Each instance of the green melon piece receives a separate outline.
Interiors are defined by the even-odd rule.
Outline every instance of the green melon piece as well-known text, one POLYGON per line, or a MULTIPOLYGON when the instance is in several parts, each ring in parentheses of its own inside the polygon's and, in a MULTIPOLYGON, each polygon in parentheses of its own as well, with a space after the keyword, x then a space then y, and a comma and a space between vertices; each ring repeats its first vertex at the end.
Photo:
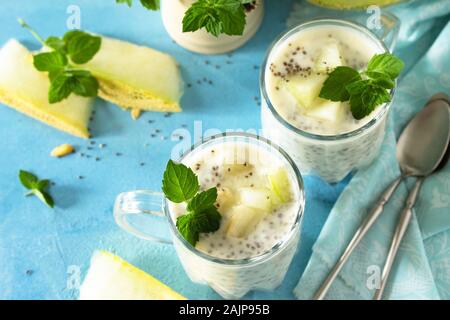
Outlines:
POLYGON ((328 75, 318 74, 314 73, 307 77, 306 78, 301 75, 297 75, 289 78, 289 82, 285 82, 286 86, 288 90, 297 101, 299 106, 307 109, 313 107, 314 100, 318 97, 324 82, 328 75))
POLYGON ((320 50, 315 63, 315 71, 323 73, 328 73, 332 71, 337 67, 343 65, 338 43, 334 40, 327 42, 320 50))
POLYGON ((307 0, 312 3, 323 7, 339 9, 361 9, 366 8, 371 5, 385 6, 386 5, 397 3, 404 0, 307 0))
POLYGON ((147 47, 137 45, 111 38, 103 37, 101 48, 91 61, 83 66, 93 73, 100 83, 100 89, 99 96, 124 108, 134 108, 145 110, 171 112, 181 111, 180 102, 183 86, 178 65, 174 58, 169 55, 147 47))
POLYGON ((336 124, 342 121, 345 114, 345 111, 343 107, 341 102, 335 102, 328 100, 317 98, 314 103, 314 108, 312 108, 307 111, 307 115, 311 117, 315 118, 319 120, 324 120, 336 124))
POLYGON ((48 94, 50 83, 47 74, 36 70, 33 65, 33 58, 31 53, 21 44, 16 39, 10 39, 3 47, 0 51, 0 102, 23 113, 58 129, 79 137, 88 138, 89 136, 88 127, 89 119, 91 112, 93 99, 86 98, 78 96, 72 94, 66 99, 58 103, 52 104, 48 103, 48 94))

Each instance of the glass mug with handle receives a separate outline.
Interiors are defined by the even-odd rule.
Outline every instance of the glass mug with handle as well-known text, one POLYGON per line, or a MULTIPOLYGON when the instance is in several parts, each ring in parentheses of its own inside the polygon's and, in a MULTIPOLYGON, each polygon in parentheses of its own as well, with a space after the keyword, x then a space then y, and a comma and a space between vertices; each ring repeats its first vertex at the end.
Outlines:
MULTIPOLYGON (((264 136, 281 146, 293 159, 303 174, 316 174, 329 183, 339 182, 350 172, 370 164, 377 156, 383 140, 388 115, 392 102, 385 103, 360 121, 356 121, 350 113, 343 115, 339 113, 341 119, 345 116, 346 125, 345 130, 336 130, 334 122, 329 122, 323 114, 314 114, 309 119, 306 115, 313 114, 310 109, 303 111, 305 115, 299 113, 298 107, 293 104, 291 94, 283 94, 288 91, 277 82, 274 75, 274 65, 280 71, 277 65, 279 57, 285 57, 288 49, 302 45, 301 41, 306 42, 301 50, 286 63, 288 67, 301 59, 298 63, 311 64, 308 54, 321 49, 327 42, 336 41, 341 48, 339 59, 348 60, 349 64, 355 63, 360 69, 363 60, 375 54, 387 53, 395 47, 400 22, 395 17, 385 11, 381 17, 382 29, 373 32, 362 25, 349 21, 336 19, 321 19, 309 21, 296 26, 279 36, 269 49, 261 69, 260 84, 262 99, 261 119, 264 136), (342 52, 347 53, 347 58, 342 52)), ((391 101, 395 91, 395 85, 390 91, 391 101)), ((317 73, 312 65, 313 77, 317 73)))
MULTIPOLYGON (((173 245, 186 272, 193 282, 208 285, 223 297, 227 299, 239 299, 252 289, 273 290, 282 282, 296 250, 299 240, 305 200, 303 182, 300 172, 287 154, 281 149, 264 138, 244 133, 224 133, 213 136, 194 146, 179 159, 181 163, 195 168, 194 160, 200 156, 205 156, 206 161, 212 161, 213 157, 211 152, 225 150, 229 153, 233 146, 241 146, 253 150, 257 150, 257 156, 264 154, 264 161, 275 162, 282 165, 285 169, 291 185, 292 193, 292 200, 287 207, 283 207, 270 215, 268 222, 261 223, 262 227, 257 226, 254 232, 258 230, 263 230, 265 239, 270 239, 267 245, 267 250, 235 258, 228 256, 215 256, 213 251, 202 250, 186 241, 177 228, 176 223, 177 207, 159 192, 140 190, 122 193, 117 197, 114 208, 114 216, 117 223, 124 230, 134 235, 147 240, 173 245), (272 227, 277 220, 269 221, 271 219, 279 219, 281 225, 283 214, 290 219, 288 223, 283 221, 285 228, 282 234, 272 234, 264 229, 266 225, 272 227)), ((249 241, 248 236, 242 240, 234 239, 229 245, 244 246, 245 241, 249 241)), ((252 163, 247 153, 245 165, 252 163)), ((227 239, 223 237, 223 247, 227 246, 227 239)), ((197 173, 201 186, 204 179, 197 173)), ((208 163, 201 165, 206 167, 208 163)), ((220 242, 216 247, 221 246, 220 242)))

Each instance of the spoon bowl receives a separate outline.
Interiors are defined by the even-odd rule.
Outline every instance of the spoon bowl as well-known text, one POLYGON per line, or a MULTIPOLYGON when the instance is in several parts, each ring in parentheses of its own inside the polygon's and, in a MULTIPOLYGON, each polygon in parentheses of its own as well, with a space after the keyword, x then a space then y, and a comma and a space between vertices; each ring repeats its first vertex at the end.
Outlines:
POLYGON ((433 100, 410 121, 402 133, 398 141, 397 148, 397 156, 403 176, 418 176, 423 177, 432 173, 439 165, 445 156, 450 140, 450 114, 448 102, 442 99, 433 100))

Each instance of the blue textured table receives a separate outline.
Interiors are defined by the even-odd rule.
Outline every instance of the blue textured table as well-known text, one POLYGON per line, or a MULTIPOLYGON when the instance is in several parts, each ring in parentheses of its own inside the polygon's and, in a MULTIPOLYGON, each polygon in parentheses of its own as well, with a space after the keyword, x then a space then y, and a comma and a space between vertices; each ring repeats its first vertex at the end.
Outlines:
MULTIPOLYGON (((0 46, 13 36, 23 42, 31 49, 37 49, 37 42, 15 21, 19 15, 43 35, 61 35, 66 31, 67 7, 75 3, 81 10, 81 28, 147 45, 174 55, 181 65, 184 81, 193 85, 186 89, 182 101, 184 112, 167 117, 158 113, 145 113, 136 121, 131 120, 130 115, 113 105, 100 100, 95 101, 95 114, 90 126, 94 139, 84 140, 69 136, 4 106, 0 105, 0 231, 0 299, 76 299, 78 291, 67 286, 68 277, 79 267, 83 277, 88 267, 91 255, 97 249, 110 250, 148 272, 190 299, 218 298, 217 294, 207 287, 191 283, 185 274, 171 246, 151 243, 133 237, 120 230, 113 221, 112 206, 116 195, 120 192, 140 188, 159 190, 163 169, 172 149, 180 141, 171 139, 171 133, 185 125, 193 137, 185 136, 184 143, 193 142, 194 122, 200 120, 203 132, 209 129, 259 129, 258 80, 259 66, 267 48, 276 35, 285 29, 285 21, 291 7, 291 0, 268 1, 267 14, 260 30, 248 44, 230 55, 207 57, 191 53, 176 45, 168 36, 162 25, 159 13, 149 12, 136 5, 132 9, 116 5, 115 1, 61 0, 34 1, 24 0, 20 2, 2 1, 0 37, 0 46), (55 184, 50 190, 57 204, 54 210, 47 208, 35 198, 24 198, 25 191, 17 179, 19 169, 31 170, 42 178, 50 178, 55 184), (49 152, 60 143, 72 143, 78 152, 62 159, 50 158, 49 152), (150 136, 157 129, 161 130, 155 137, 150 136), (91 156, 81 157, 81 153, 91 156)), ((311 252, 311 248, 333 204, 346 182, 331 187, 314 178, 306 177, 307 202, 300 248, 281 287, 272 293, 253 292, 245 298, 293 299, 292 291, 303 271, 311 252)))

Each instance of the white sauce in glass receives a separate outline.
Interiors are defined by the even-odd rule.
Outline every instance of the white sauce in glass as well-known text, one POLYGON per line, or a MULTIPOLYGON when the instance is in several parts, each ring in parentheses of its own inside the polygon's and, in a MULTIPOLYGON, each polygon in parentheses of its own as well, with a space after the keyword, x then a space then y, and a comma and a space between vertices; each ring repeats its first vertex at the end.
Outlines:
POLYGON ((308 116, 297 104, 295 99, 283 84, 279 72, 282 76, 286 71, 285 63, 297 65, 304 69, 314 68, 315 62, 320 50, 327 42, 335 40, 338 44, 344 65, 360 70, 364 69, 372 56, 383 51, 374 40, 359 31, 344 26, 318 26, 302 30, 288 38, 276 48, 271 54, 268 61, 268 66, 265 72, 266 89, 271 103, 277 111, 287 122, 300 129, 311 133, 323 135, 335 135, 353 131, 363 126, 376 116, 382 108, 378 106, 371 114, 360 120, 356 120, 351 113, 348 102, 342 103, 341 107, 345 108, 345 115, 340 123, 334 124, 308 116))
MULTIPOLYGON (((226 142, 211 146, 187 156, 182 162, 188 166, 197 174, 202 191, 216 186, 219 190, 225 188, 229 189, 235 197, 238 197, 238 189, 243 187, 256 188, 267 185, 266 175, 268 171, 281 167, 285 167, 284 163, 276 156, 263 148, 241 142, 226 142), (234 163, 248 164, 249 169, 241 172, 229 170, 226 164, 234 163)), ((196 246, 197 249, 211 256, 224 259, 243 259, 258 256, 268 251, 281 241, 292 229, 298 213, 299 203, 294 200, 275 209, 264 217, 247 237, 240 238, 227 236, 225 231, 227 223, 227 212, 231 208, 217 208, 222 215, 221 227, 218 231, 207 234, 200 234, 200 239, 196 246)), ((185 213, 185 205, 170 203, 170 210, 174 219, 185 213)), ((296 199, 293 187, 293 180, 290 176, 291 190, 285 190, 293 195, 292 199, 296 199)), ((235 203, 239 205, 239 200, 235 203)))

